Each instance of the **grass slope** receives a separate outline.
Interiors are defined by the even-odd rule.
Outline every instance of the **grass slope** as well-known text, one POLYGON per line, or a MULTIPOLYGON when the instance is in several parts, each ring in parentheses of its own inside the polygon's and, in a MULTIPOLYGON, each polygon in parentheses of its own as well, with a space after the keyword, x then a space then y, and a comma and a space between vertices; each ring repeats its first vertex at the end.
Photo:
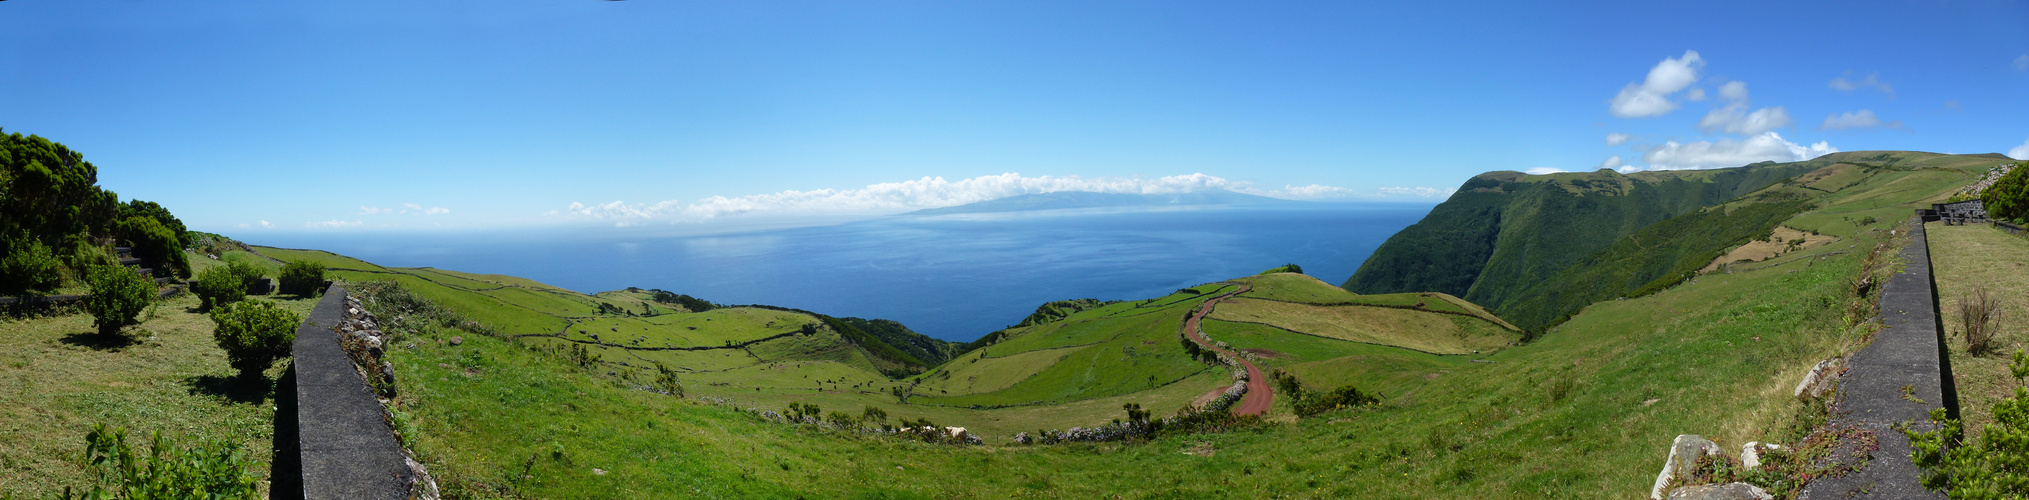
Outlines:
POLYGON ((1992 408, 1995 401, 2012 396, 2017 383, 2010 372, 2010 355, 2018 350, 2029 349, 2029 285, 2029 240, 1986 226, 1949 226, 1931 222, 1926 227, 1951 366, 1968 440, 1984 432, 1983 426, 1993 423, 1992 408), (1958 304, 1977 287, 1986 289, 1999 299, 2002 312, 1996 324, 1995 353, 1973 356, 1968 353, 1963 324, 1958 313, 1958 304))

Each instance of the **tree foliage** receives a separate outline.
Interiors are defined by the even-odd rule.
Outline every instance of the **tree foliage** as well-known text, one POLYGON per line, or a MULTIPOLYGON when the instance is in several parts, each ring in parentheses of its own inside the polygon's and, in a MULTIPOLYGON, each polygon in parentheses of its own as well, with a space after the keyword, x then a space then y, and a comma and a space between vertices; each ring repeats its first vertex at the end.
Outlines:
POLYGON ((2019 223, 2029 220, 2029 167, 2029 162, 2018 163, 2008 174, 2003 176, 1981 193, 1982 204, 1991 218, 2010 220, 2019 223))
POLYGON ((90 267, 86 274, 86 280, 91 290, 83 302, 84 309, 95 318, 95 326, 99 334, 108 336, 116 334, 126 326, 138 324, 137 316, 156 300, 156 289, 153 282, 122 266, 110 265, 90 267))
POLYGON ((137 215, 120 220, 117 226, 116 233, 120 240, 129 242, 135 256, 157 263, 166 274, 173 274, 178 277, 187 278, 191 276, 191 266, 180 242, 172 230, 165 227, 155 218, 137 215))
POLYGON ((20 295, 50 291, 62 285, 64 278, 60 261, 47 246, 32 238, 17 239, 0 241, 0 295, 20 295))
POLYGON ((289 355, 296 330, 303 320, 302 316, 292 311, 279 308, 272 302, 261 300, 248 300, 214 307, 209 316, 216 325, 214 339, 226 353, 229 363, 244 378, 257 378, 278 359, 289 355))
POLYGON ((306 297, 318 294, 324 281, 325 265, 316 261, 301 260, 286 263, 280 273, 280 292, 306 297))

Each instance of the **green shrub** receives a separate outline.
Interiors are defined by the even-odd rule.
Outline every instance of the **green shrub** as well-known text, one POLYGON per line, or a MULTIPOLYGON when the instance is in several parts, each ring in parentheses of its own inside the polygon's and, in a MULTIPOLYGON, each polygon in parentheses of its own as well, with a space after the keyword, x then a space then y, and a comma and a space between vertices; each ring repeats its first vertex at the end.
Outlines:
POLYGON ((138 324, 137 316, 154 302, 156 291, 154 283, 123 266, 111 265, 89 267, 85 278, 91 290, 82 305, 95 319, 95 326, 100 334, 109 336, 117 333, 126 326, 138 324))
POLYGON ((1269 269, 1260 273, 1262 275, 1285 272, 1301 274, 1303 273, 1302 269, 1299 265, 1292 263, 1269 269))
POLYGON ((96 484, 75 498, 67 487, 64 498, 104 499, 168 499, 173 498, 258 499, 258 477, 248 471, 260 465, 248 456, 238 444, 224 440, 204 440, 187 446, 176 439, 163 437, 159 431, 152 433, 148 450, 135 450, 126 442, 126 430, 117 428, 109 429, 103 423, 95 424, 87 436, 86 459, 91 466, 100 469, 108 484, 96 484))
POLYGON ((655 366, 658 371, 658 375, 656 381, 656 389, 664 393, 672 395, 680 398, 685 394, 683 385, 680 382, 676 371, 659 362, 655 362, 655 366))
POLYGON ((130 242, 135 256, 153 261, 163 268, 157 270, 182 278, 189 278, 191 274, 191 267, 180 241, 172 230, 165 227, 153 217, 136 215, 119 221, 116 233, 119 239, 130 242))
POLYGON ((250 290, 261 279, 265 277, 266 270, 262 267, 245 259, 229 259, 226 266, 238 280, 242 291, 250 290))
POLYGON ((198 274, 197 279, 190 286, 192 293, 200 297, 202 302, 201 307, 207 310, 239 301, 245 297, 245 287, 240 276, 228 267, 212 267, 198 274))
MULTIPOLYGON (((1951 499, 2022 498, 2029 493, 2029 387, 2017 385, 2014 396, 1996 402, 1992 410, 1994 423, 1986 426, 1978 443, 1964 443, 1962 421, 1947 418, 1945 409, 1939 408, 1931 411, 1931 419, 1940 425, 1938 430, 1930 432, 1903 431, 1910 437, 1912 447, 1911 458, 1923 470, 1922 483, 1927 489, 1945 491, 1951 499)), ((2029 355, 2017 350, 2011 367, 2012 375, 2019 381, 2029 377, 2029 355)))
POLYGON ((18 239, 0 242, 0 270, 0 294, 11 295, 22 295, 49 291, 61 286, 64 278, 61 263, 49 248, 36 239, 23 236, 18 239))
POLYGON ((280 275, 280 292, 306 297, 318 294, 322 285, 326 268, 322 263, 311 261, 293 261, 285 264, 280 275))
POLYGON ((2029 162, 2019 164, 1982 192, 1981 197, 1985 209, 1992 219, 2019 220, 2029 216, 2029 162))
POLYGON ((1375 404, 1380 401, 1376 396, 1364 393, 1353 386, 1346 385, 1329 392, 1307 394, 1305 398, 1293 404, 1294 412, 1300 417, 1307 417, 1338 409, 1375 404))
POLYGON ((279 308, 272 302, 261 300, 247 300, 214 308, 209 315, 217 326, 214 335, 216 342, 226 352, 230 365, 246 378, 257 378, 277 359, 289 355, 297 327, 304 319, 295 312, 279 308))
POLYGON ((138 200, 132 200, 119 207, 118 219, 123 220, 138 216, 154 219, 174 237, 177 249, 187 248, 193 243, 185 225, 165 208, 156 203, 138 200))

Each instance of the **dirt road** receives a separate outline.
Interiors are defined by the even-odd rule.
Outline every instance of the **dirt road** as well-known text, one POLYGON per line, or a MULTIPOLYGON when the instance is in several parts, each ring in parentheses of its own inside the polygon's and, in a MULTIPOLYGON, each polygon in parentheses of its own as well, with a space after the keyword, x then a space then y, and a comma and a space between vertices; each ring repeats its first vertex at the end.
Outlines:
POLYGON ((1219 348, 1204 336, 1200 327, 1201 320, 1212 312, 1217 303, 1237 294, 1252 290, 1249 285, 1241 284, 1239 290, 1216 297, 1205 302, 1186 320, 1185 328, 1187 337, 1204 348, 1222 353, 1242 363, 1246 370, 1248 377, 1247 392, 1239 403, 1233 407, 1234 413, 1242 415, 1260 415, 1269 410, 1273 400, 1273 391, 1265 376, 1257 366, 1236 352, 1219 348))

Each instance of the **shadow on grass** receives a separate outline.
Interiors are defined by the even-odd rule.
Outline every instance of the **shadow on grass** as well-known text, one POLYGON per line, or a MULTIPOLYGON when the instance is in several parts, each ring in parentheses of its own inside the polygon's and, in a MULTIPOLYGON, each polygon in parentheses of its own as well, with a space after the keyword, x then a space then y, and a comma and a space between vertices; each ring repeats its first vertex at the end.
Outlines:
POLYGON ((279 383, 272 384, 264 377, 253 380, 232 376, 201 375, 186 378, 184 382, 190 395, 221 397, 239 403, 260 403, 266 400, 271 390, 275 390, 279 383))
POLYGON ((104 351, 118 351, 139 343, 139 340, 126 335, 102 335, 96 332, 69 333, 59 339, 63 343, 71 345, 104 351))

